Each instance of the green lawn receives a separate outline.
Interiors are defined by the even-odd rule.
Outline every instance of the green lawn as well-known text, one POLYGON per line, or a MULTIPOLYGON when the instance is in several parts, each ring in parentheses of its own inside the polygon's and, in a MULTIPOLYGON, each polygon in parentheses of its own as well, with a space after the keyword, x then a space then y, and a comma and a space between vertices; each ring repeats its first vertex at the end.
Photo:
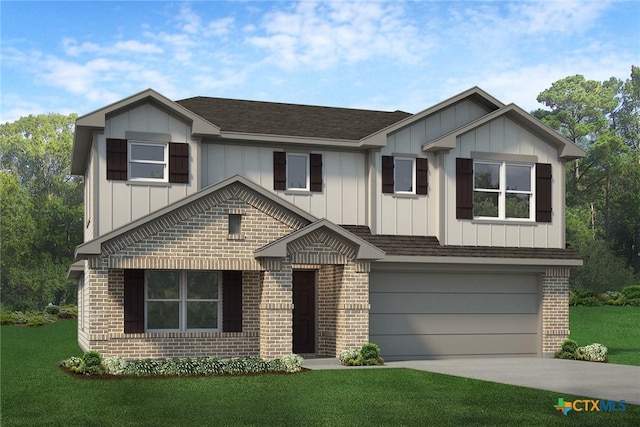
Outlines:
POLYGON ((387 425, 509 425, 546 426, 563 425, 597 426, 608 425, 625 426, 640 425, 640 406, 628 406, 625 412, 572 412, 566 417, 553 408, 559 397, 574 401, 574 396, 403 369, 389 369, 326 371, 313 371, 290 375, 269 375, 249 377, 223 377, 138 380, 134 379, 106 381, 77 379, 66 375, 57 368, 57 362, 72 355, 81 355, 75 341, 76 321, 63 321, 55 324, 37 328, 6 326, 1 327, 1 426, 192 426, 215 425, 322 425, 330 426, 387 425))
POLYGON ((599 343, 605 345, 608 349, 608 358, 610 363, 640 366, 640 307, 624 306, 625 307, 609 306, 590 307, 576 306, 570 308, 570 327, 571 333, 570 338, 578 342, 579 347, 593 343, 599 343))

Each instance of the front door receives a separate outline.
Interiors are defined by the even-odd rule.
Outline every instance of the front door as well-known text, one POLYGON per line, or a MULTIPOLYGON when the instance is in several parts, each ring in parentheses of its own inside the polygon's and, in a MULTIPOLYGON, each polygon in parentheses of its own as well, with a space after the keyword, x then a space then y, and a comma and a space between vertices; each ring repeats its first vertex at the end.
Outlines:
POLYGON ((296 354, 311 354, 315 353, 315 271, 293 271, 293 302, 294 306, 293 315, 293 352, 296 354))

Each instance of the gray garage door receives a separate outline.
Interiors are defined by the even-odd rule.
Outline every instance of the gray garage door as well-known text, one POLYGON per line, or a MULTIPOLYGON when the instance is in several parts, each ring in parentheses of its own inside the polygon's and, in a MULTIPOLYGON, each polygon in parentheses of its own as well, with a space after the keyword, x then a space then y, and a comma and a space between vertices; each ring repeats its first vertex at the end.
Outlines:
POLYGON ((536 274, 521 274, 414 272, 408 273, 373 271, 370 275, 370 340, 380 345, 385 360, 422 359, 474 356, 537 356, 540 350, 539 321, 539 280, 536 274))

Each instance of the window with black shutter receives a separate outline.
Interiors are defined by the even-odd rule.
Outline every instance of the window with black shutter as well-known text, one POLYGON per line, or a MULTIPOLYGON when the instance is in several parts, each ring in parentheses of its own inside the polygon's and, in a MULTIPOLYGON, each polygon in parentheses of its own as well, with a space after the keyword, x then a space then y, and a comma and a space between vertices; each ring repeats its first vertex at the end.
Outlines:
POLYGON ((107 150, 107 179, 112 180, 152 182, 189 183, 189 143, 163 143, 133 140, 107 138, 106 142, 107 150))
POLYGON ((316 153, 307 154, 301 153, 273 152, 273 174, 274 190, 308 191, 315 192, 322 192, 323 188, 323 167, 322 154, 316 153))
POLYGON ((389 194, 409 194, 426 195, 428 191, 428 160, 425 158, 403 157, 397 156, 382 156, 382 193, 389 194))

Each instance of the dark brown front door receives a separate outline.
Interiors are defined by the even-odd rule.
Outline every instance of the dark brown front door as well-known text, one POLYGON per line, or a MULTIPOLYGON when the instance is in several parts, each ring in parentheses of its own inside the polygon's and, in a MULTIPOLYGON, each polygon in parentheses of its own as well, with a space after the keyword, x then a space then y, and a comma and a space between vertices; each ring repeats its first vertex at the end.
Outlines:
POLYGON ((315 271, 293 271, 293 302, 294 306, 293 315, 293 352, 297 354, 306 354, 315 353, 315 271))

